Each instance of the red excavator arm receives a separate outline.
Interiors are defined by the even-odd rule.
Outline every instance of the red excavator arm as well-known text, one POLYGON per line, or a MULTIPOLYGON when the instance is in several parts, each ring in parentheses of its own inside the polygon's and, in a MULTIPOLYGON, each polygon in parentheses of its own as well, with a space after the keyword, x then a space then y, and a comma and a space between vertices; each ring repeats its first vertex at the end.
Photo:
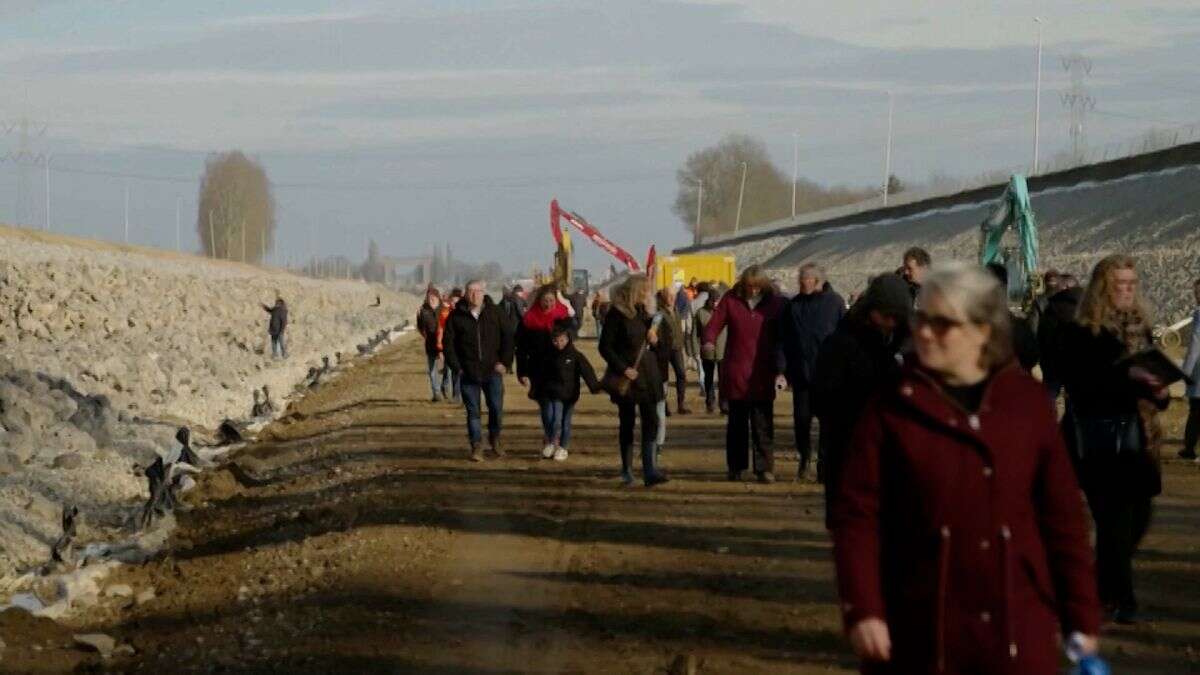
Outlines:
POLYGON ((550 207, 550 223, 556 242, 561 244, 560 218, 565 220, 581 232, 602 249, 622 262, 633 272, 641 271, 639 264, 633 256, 607 238, 577 213, 562 210, 559 206, 557 200, 552 200, 550 207))

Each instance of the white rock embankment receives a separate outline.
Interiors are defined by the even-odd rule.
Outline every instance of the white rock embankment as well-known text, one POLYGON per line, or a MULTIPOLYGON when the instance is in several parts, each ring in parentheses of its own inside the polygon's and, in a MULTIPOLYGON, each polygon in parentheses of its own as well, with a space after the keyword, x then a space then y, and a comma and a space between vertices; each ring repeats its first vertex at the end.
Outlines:
POLYGON ((223 419, 249 416, 252 389, 269 385, 277 405, 323 356, 357 355, 356 347, 381 330, 411 320, 420 300, 360 282, 312 280, 290 274, 186 256, 120 249, 87 241, 43 238, 0 227, 0 581, 48 559, 50 543, 60 534, 60 505, 69 501, 82 511, 81 539, 101 528, 120 526, 132 507, 147 497, 142 470, 156 453, 168 450, 176 424, 212 427, 223 419), (272 303, 277 292, 289 305, 288 360, 273 361, 266 332, 267 314, 260 305, 272 303))

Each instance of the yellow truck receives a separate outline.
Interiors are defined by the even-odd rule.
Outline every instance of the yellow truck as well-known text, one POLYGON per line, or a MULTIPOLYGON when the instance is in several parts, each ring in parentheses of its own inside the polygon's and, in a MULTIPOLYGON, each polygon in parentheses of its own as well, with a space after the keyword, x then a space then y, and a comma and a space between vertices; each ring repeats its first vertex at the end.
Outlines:
POLYGON ((694 279, 699 282, 723 282, 731 287, 736 279, 737 270, 734 256, 728 255, 700 254, 667 255, 657 259, 655 266, 655 288, 663 288, 678 283, 686 285, 694 279))

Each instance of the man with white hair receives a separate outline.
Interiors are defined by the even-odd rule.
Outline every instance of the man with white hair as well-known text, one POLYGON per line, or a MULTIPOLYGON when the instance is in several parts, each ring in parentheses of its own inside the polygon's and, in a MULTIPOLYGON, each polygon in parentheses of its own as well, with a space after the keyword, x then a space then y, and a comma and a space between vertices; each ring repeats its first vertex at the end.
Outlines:
POLYGON ((845 301, 827 285, 824 270, 814 262, 800 266, 798 277, 799 292, 786 306, 781 317, 779 346, 780 372, 777 385, 781 388, 790 383, 793 391, 793 410, 795 430, 795 445, 799 461, 799 478, 806 477, 812 454, 811 432, 812 420, 810 385, 821 344, 837 327, 845 312, 845 301))
POLYGON ((472 280, 467 285, 464 299, 455 307, 446 323, 443 339, 444 356, 450 368, 460 373, 462 398, 466 412, 471 461, 479 462, 484 460, 482 448, 481 397, 487 401, 489 443, 495 456, 501 458, 506 455, 499 442, 502 426, 504 388, 503 377, 511 369, 514 356, 514 330, 487 294, 482 280, 472 280))

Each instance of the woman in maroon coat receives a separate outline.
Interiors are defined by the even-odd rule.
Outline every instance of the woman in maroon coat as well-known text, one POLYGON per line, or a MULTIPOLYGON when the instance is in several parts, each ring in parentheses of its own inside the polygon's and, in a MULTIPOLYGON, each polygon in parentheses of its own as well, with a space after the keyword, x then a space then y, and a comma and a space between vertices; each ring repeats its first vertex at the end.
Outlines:
POLYGON ((1081 653, 1095 653, 1100 620, 1093 565, 1079 488, 1051 408, 1039 384, 1013 363, 1008 311, 1000 286, 979 268, 952 266, 930 274, 922 289, 913 328, 916 359, 906 366, 899 380, 878 390, 864 412, 847 455, 832 515, 832 531, 845 627, 866 673, 1015 673, 1029 675, 1059 671, 1059 634, 1070 636, 1081 653))
POLYGON ((722 330, 727 329, 725 354, 720 366, 719 386, 729 405, 726 443, 728 480, 740 480, 748 465, 749 440, 753 440, 753 468, 760 482, 773 483, 773 406, 776 393, 776 378, 781 372, 777 359, 778 323, 786 302, 775 290, 771 281, 758 266, 751 266, 744 271, 733 288, 722 297, 705 330, 701 352, 711 355, 715 353, 715 345, 722 330))

